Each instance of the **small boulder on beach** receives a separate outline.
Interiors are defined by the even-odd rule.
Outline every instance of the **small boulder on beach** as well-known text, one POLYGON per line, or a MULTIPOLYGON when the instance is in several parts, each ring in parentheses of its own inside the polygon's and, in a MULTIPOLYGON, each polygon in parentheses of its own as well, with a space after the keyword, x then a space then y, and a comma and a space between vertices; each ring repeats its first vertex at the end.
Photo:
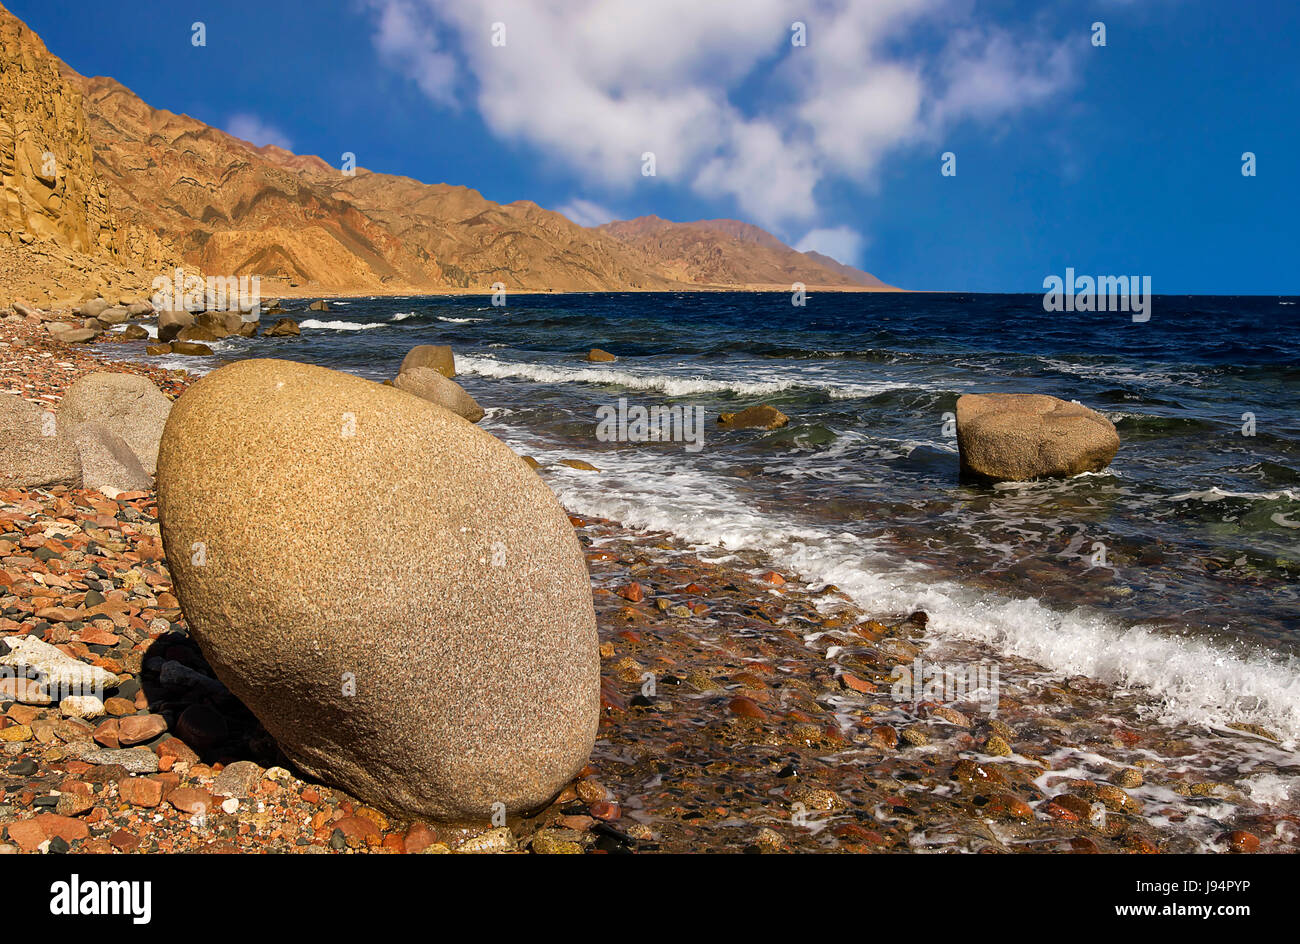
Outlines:
POLYGON ((164 342, 147 345, 145 349, 146 354, 152 356, 158 356, 172 353, 173 348, 171 343, 164 342))
POLYGON ((213 354, 212 350, 208 345, 198 342, 178 340, 170 343, 170 352, 176 354, 191 356, 209 356, 213 354))
POLYGON ((324 300, 318 300, 311 303, 308 307, 310 311, 326 312, 330 311, 330 305, 324 300))
POLYGON ((97 317, 104 311, 110 307, 109 303, 102 297, 97 297, 86 302, 79 308, 79 313, 82 317, 93 318, 97 317))
POLYGON ((1106 468, 1114 457, 1121 442, 1113 424, 1099 413, 1076 402, 1068 402, 1045 394, 963 394, 956 403, 957 436, 962 474, 990 481, 1025 481, 1048 477, 1065 477, 1106 468))
POLYGON ((754 428, 771 430, 787 425, 790 418, 776 408, 766 404, 760 404, 735 413, 722 412, 718 418, 718 423, 723 426, 734 429, 754 428))
POLYGON ((120 335, 123 339, 128 341, 143 340, 150 337, 148 331, 143 327, 137 324, 130 324, 126 328, 120 335))
POLYGON ((68 388, 60 405, 58 415, 59 422, 70 431, 77 426, 88 423, 102 424, 126 441, 148 474, 154 474, 160 438, 172 404, 148 378, 136 374, 99 371, 81 377, 68 388))
POLYGON ((399 369, 399 374, 420 367, 432 368, 448 378, 454 378, 456 374, 454 355, 451 348, 445 345, 425 345, 414 346, 404 358, 399 369))
POLYGON ((4 393, 0 395, 0 463, 0 488, 46 488, 59 485, 77 487, 81 481, 81 465, 75 444, 59 424, 54 413, 12 394, 4 393))
POLYGON ((609 352, 598 348, 594 348, 589 351, 586 357, 587 362, 605 363, 617 361, 617 357, 609 352))
POLYGON ((458 384, 432 368, 420 367, 404 371, 392 382, 392 386, 442 407, 473 423, 479 422, 486 413, 473 398, 458 384))
POLYGON ((509 813, 533 810, 550 801, 588 761, 600 714, 599 652, 590 582, 581 544, 551 490, 502 441, 406 392, 339 372, 274 358, 233 362, 199 380, 179 398, 167 423, 159 458, 158 507, 168 565, 193 637, 221 681, 252 711, 299 769, 384 810, 457 823, 487 823, 497 802, 509 813), (309 495, 311 525, 282 497, 309 495))

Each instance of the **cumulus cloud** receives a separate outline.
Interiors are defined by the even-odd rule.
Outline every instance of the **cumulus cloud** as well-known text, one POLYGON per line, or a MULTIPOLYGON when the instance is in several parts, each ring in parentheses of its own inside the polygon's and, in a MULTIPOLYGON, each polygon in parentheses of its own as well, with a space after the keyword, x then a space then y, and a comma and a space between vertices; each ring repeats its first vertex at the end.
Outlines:
POLYGON ((224 129, 233 136, 258 146, 272 145, 288 150, 292 150, 292 142, 281 130, 265 122, 255 115, 247 113, 240 113, 231 116, 224 129))
POLYGON ((847 226, 811 229, 794 247, 801 252, 817 252, 827 256, 842 264, 856 267, 861 264, 863 252, 866 246, 866 239, 859 232, 847 226))
POLYGON ((829 208, 818 204, 819 185, 839 178, 871 187, 881 162, 897 148, 936 141, 958 121, 987 121, 1042 102, 1070 84, 1074 38, 1051 40, 1019 26, 1014 32, 976 15, 969 0, 531 0, 368 0, 375 20, 374 42, 389 63, 405 72, 435 103, 471 105, 495 135, 527 146, 572 170, 586 185, 614 194, 642 184, 643 153, 653 152, 659 181, 711 197, 728 196, 745 216, 774 229, 824 224, 829 208), (806 24, 807 46, 792 46, 792 23, 806 24))

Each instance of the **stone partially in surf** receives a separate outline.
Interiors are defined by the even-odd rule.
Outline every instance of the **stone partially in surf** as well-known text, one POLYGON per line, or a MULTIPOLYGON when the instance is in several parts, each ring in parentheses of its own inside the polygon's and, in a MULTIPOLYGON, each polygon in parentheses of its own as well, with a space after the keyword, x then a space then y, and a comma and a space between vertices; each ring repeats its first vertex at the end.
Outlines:
POLYGON ((586 358, 587 362, 604 363, 614 362, 617 360, 616 356, 604 350, 597 348, 592 348, 589 352, 586 358))
POLYGON ((301 332, 299 325, 291 318, 285 317, 277 320, 277 322, 263 333, 264 338, 277 337, 300 336, 301 332))
POLYGON ((718 423, 723 426, 734 429, 754 428, 770 430, 782 427, 788 424, 790 418, 776 408, 766 404, 760 404, 735 413, 720 413, 718 423))
POLYGON ((383 809, 442 820, 486 824, 500 802, 508 814, 533 809, 550 800, 588 761, 600 715, 600 662, 591 587, 582 547, 550 488, 500 440, 410 394, 343 373, 282 360, 254 359, 234 362, 197 381, 174 405, 159 455, 158 500, 162 539, 178 597, 194 637, 220 679, 254 713, 299 768, 383 809), (282 499, 287 495, 310 496, 310 514, 282 499))
POLYGON ((432 368, 448 378, 456 377, 456 372, 453 352, 449 346, 441 345, 417 345, 410 350, 403 360, 399 370, 399 374, 420 367, 432 368))
POLYGON ((1024 481, 1052 477, 1065 477, 1106 468, 1114 457, 1121 443, 1113 424, 1102 415, 1078 403, 1038 394, 970 394, 959 397, 956 407, 957 436, 962 474, 990 481, 1024 481))
POLYGON ((405 370, 392 382, 392 386, 444 408, 473 423, 479 422, 486 413, 461 386, 438 371, 426 366, 405 370))

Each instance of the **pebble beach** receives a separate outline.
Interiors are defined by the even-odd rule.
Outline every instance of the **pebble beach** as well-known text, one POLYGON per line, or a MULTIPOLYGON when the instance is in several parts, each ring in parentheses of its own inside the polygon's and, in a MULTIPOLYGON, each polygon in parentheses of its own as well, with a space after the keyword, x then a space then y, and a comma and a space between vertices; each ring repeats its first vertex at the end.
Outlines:
MULTIPOLYGON (((1141 693, 1058 672, 971 641, 931 637, 926 612, 867 612, 834 584, 809 583, 755 550, 716 554, 663 532, 570 512, 590 570, 600 643, 601 709, 596 745, 587 767, 544 808, 504 822, 456 827, 398 818, 296 772, 252 714, 215 677, 189 632, 164 558, 154 491, 0 490, 0 636, 33 640, 118 677, 104 700, 107 716, 82 720, 52 705, 23 703, 16 689, 0 693, 0 852, 468 853, 765 852, 1294 852, 1300 842, 1300 811, 1288 796, 1294 756, 1264 725, 1182 725, 1157 719, 1141 693), (928 662, 986 666, 999 682, 997 702, 898 696, 899 671, 928 662)), ((113 357, 111 342, 94 351, 52 339, 36 320, 0 321, 0 390, 39 404, 56 404, 69 384, 91 371, 145 375, 171 400, 185 392, 190 375, 113 357)))

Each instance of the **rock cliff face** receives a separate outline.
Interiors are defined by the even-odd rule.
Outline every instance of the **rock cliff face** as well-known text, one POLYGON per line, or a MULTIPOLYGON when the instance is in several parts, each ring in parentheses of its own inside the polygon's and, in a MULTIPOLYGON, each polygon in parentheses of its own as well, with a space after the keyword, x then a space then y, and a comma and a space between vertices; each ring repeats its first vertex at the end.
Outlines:
MULTIPOLYGON (((490 290, 497 282, 514 291, 678 290, 708 288, 788 288, 794 281, 821 288, 884 288, 876 278, 813 253, 799 253, 759 228, 731 220, 674 223, 652 217, 587 229, 528 200, 498 205, 470 188, 357 170, 348 175, 317 157, 296 155, 276 147, 257 147, 187 116, 153 108, 112 78, 82 76, 49 53, 36 35, 0 6, 0 262, 25 246, 50 275, 48 292, 114 284, 146 287, 179 265, 193 272, 224 276, 260 276, 264 295, 410 293, 490 290)), ((31 258, 16 258, 10 271, 34 271, 31 258)))
POLYGON ((94 174, 92 149, 79 86, 63 78, 60 61, 49 53, 39 37, 0 6, 0 241, 10 245, 27 245, 43 239, 53 240, 73 251, 93 255, 108 251, 114 237, 108 195, 94 174))

